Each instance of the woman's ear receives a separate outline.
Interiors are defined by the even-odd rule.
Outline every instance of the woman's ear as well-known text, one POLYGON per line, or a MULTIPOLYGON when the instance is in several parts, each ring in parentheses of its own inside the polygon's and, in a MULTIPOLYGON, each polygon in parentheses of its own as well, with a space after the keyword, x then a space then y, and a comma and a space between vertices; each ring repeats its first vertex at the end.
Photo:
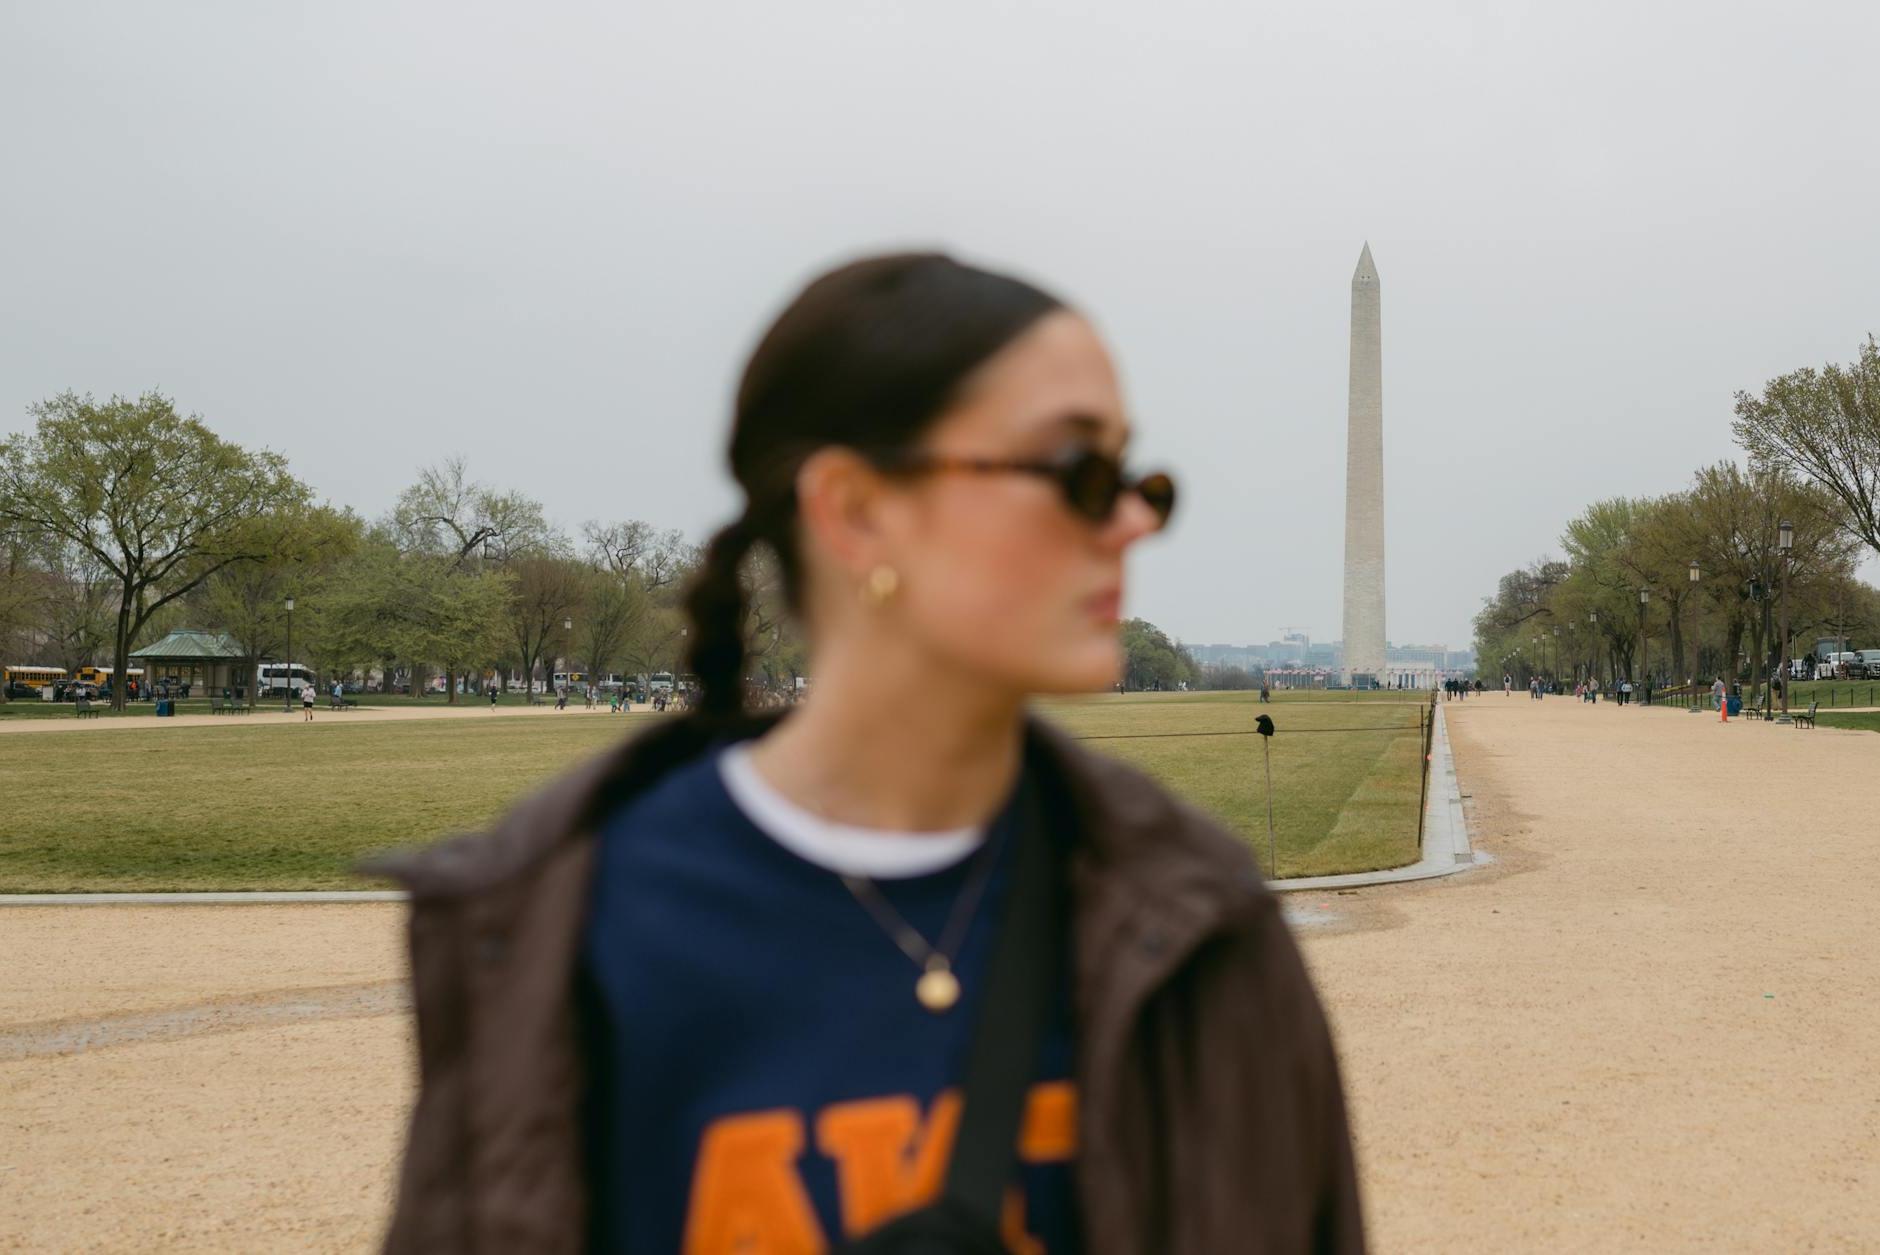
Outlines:
POLYGON ((860 573, 881 561, 882 534, 880 509, 889 487, 881 472, 852 450, 829 446, 810 455, 798 469, 795 484, 799 522, 804 538, 850 573, 860 573))

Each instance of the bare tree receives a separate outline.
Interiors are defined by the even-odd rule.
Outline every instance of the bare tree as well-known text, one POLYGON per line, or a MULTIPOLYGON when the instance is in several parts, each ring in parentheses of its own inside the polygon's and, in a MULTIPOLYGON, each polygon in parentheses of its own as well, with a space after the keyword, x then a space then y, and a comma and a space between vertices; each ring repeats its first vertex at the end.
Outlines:
MULTIPOLYGON (((540 503, 519 493, 499 491, 469 478, 463 458, 452 457, 439 466, 422 469, 417 483, 403 491, 388 521, 401 551, 416 556, 447 559, 455 573, 474 574, 504 570, 513 559, 548 548, 553 540, 540 503)), ((457 663, 445 668, 447 700, 454 704, 457 698, 457 663)))
POLYGON ((454 456, 439 466, 422 469, 418 481, 402 493, 390 519, 402 550, 427 554, 452 556, 459 567, 484 562, 503 563, 515 556, 543 548, 551 534, 539 503, 519 493, 505 493, 468 479, 464 460, 454 456))
POLYGON ((607 670, 618 660, 631 670, 653 670, 664 664, 680 632, 669 610, 683 580, 696 567, 698 550, 676 529, 660 530, 642 520, 605 524, 589 521, 582 529, 587 561, 599 577, 588 593, 587 626, 583 631, 590 667, 607 670))
POLYGON ((1817 485, 1840 502, 1848 530, 1875 553, 1880 553, 1880 345, 1871 334, 1854 363, 1844 367, 1831 362, 1818 372, 1808 367, 1769 381, 1760 397, 1743 392, 1736 393, 1734 433, 1756 464, 1785 469, 1817 485))
POLYGON ((565 553, 547 549, 513 559, 509 566, 516 578, 515 593, 509 608, 510 636, 517 650, 526 689, 532 685, 534 669, 546 651, 549 641, 562 631, 561 623, 578 611, 587 590, 590 569, 565 553))

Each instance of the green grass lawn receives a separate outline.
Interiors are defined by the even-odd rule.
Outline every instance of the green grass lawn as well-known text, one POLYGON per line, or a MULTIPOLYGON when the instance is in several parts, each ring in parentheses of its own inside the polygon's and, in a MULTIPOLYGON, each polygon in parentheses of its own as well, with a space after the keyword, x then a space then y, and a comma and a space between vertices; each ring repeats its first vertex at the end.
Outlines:
MULTIPOLYGON (((28 700, 15 700, 0 704, 0 721, 31 719, 72 719, 77 718, 73 702, 58 703, 28 700)), ((420 697, 368 693, 346 695, 348 700, 362 707, 447 707, 446 695, 436 694, 420 697)), ((113 711, 106 702, 96 701, 92 703, 101 719, 128 717, 155 717, 155 701, 130 702, 123 712, 113 711)), ((175 701, 177 715, 211 714, 210 698, 205 694, 175 701)), ((499 695, 498 706, 520 707, 528 704, 527 694, 519 691, 499 695)), ((284 705, 280 694, 264 696, 257 702, 256 711, 281 709, 284 705)), ((489 703, 487 695, 470 694, 458 696, 458 706, 486 707, 489 703)), ((317 697, 316 708, 324 711, 330 698, 323 691, 317 697)), ((538 695, 538 704, 552 703, 554 697, 538 695)), ((580 699, 571 696, 571 704, 578 704, 580 699)), ((298 710, 297 698, 292 706, 298 710)))
POLYGON ((1797 682, 1791 688, 1789 701, 1791 709, 1799 705, 1805 709, 1810 701, 1819 700, 1822 712, 1837 707, 1855 706, 1859 707, 1880 706, 1880 680, 1840 681, 1823 681, 1797 682))
MULTIPOLYGON (((361 888, 348 868, 364 853, 482 827, 516 798, 627 734, 622 721, 587 718, 410 721, 392 724, 287 721, 188 728, 148 736, 128 731, 17 733, 0 738, 0 774, 9 786, 9 818, 0 832, 0 892, 361 888)), ((1415 699, 1380 700, 1347 694, 1278 694, 1269 711, 1279 730, 1271 745, 1281 873, 1293 876, 1398 865, 1416 858, 1419 710, 1415 699)), ((1246 734, 1260 710, 1253 694, 1135 694, 1045 704, 1048 713, 1094 749, 1136 764, 1221 818, 1265 857, 1265 791, 1260 738, 1246 734)))
POLYGON ((1818 726, 1841 728, 1874 732, 1880 732, 1880 711, 1831 713, 1824 707, 1818 713, 1817 720, 1818 726))
POLYGON ((1273 718, 1277 733, 1272 740, 1273 807, 1280 876, 1297 877, 1390 867, 1416 861, 1420 788, 1420 702, 1416 695, 1303 692, 1276 695, 1273 704, 1261 708, 1252 693, 1132 694, 1125 697, 1046 703, 1045 711, 1075 735, 1095 738, 1085 744, 1149 772, 1247 840, 1270 875, 1266 829, 1266 784, 1260 736, 1247 734, 1262 710, 1273 718))

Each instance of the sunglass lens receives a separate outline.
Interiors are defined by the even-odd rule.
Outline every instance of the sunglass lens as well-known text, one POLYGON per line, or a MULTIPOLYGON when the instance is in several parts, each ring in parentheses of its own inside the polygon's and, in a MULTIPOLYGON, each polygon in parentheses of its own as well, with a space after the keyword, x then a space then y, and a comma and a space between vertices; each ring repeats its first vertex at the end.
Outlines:
POLYGON ((1095 522, 1105 522, 1112 513, 1122 488, 1121 469, 1115 461, 1100 454, 1086 453, 1074 459, 1062 471, 1062 486, 1067 502, 1078 514, 1095 522))
POLYGON ((1166 526, 1172 514, 1176 499, 1176 488, 1171 476, 1166 473, 1155 473, 1142 477, 1135 489, 1156 515, 1159 525, 1166 526))

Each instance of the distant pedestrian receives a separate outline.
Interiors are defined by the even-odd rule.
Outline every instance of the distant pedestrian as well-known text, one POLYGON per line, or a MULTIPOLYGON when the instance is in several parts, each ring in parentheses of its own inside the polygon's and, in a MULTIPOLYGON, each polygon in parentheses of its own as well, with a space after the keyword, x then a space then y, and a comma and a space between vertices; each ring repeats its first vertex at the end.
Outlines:
POLYGON ((1711 686, 1712 698, 1717 708, 1721 711, 1726 703, 1727 695, 1726 683, 1720 675, 1711 686))
POLYGON ((311 682, 302 685, 300 694, 303 711, 303 722, 312 722, 314 715, 315 689, 311 682))
POLYGON ((567 685, 561 685, 556 688, 557 697, 554 709, 558 711, 565 709, 567 701, 567 685))
POLYGON ((498 688, 493 682, 488 688, 489 709, 493 712, 496 710, 498 699, 498 688))
POLYGON ((1505 673, 1503 678, 1504 688, 1504 695, 1507 696, 1511 695, 1512 689, 1512 678, 1510 674, 1505 673))
POLYGON ((1271 699, 1270 689, 1268 684, 1263 678, 1259 692, 1259 702, 1263 704, 1270 703, 1271 699))

